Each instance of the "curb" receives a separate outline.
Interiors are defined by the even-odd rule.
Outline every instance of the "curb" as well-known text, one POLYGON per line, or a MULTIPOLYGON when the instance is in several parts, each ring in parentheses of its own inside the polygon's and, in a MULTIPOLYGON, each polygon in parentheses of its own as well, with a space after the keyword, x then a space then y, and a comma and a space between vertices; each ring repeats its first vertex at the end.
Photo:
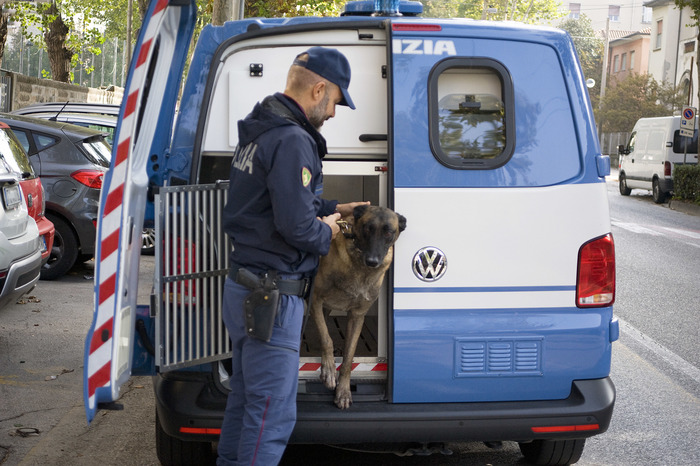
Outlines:
POLYGON ((669 202, 669 208, 677 211, 696 216, 700 216, 700 206, 694 203, 675 199, 671 199, 669 202))

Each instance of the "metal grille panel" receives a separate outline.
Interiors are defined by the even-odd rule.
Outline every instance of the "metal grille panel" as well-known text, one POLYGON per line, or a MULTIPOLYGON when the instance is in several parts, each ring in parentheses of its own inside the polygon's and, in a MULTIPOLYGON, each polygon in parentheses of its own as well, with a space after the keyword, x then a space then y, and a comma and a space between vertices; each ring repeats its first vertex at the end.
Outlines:
POLYGON ((227 191, 228 183, 224 182, 215 184, 161 187, 155 196, 156 230, 156 258, 155 305, 157 353, 156 360, 162 372, 226 358, 231 354, 230 341, 222 319, 222 301, 224 284, 229 267, 230 242, 223 230, 221 219, 227 191))
POLYGON ((492 339, 474 338, 458 338, 455 342, 455 377, 479 377, 528 376, 541 376, 542 345, 543 337, 526 337, 521 339, 508 339, 496 338, 492 339))

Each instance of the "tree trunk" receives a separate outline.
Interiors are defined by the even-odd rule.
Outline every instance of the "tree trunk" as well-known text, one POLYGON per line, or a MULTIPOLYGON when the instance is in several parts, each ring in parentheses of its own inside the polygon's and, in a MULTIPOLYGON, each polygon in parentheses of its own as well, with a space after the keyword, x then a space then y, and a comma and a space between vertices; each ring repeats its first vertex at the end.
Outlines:
POLYGON ((4 55, 5 43, 7 38, 8 26, 8 17, 0 11, 0 65, 2 64, 2 60, 4 55))
POLYGON ((141 21, 142 23, 143 21, 145 16, 149 5, 149 0, 139 0, 137 1, 138 5, 139 13, 141 21))
POLYGON ((55 2, 52 2, 50 6, 43 13, 44 16, 54 16, 54 20, 49 23, 49 27, 44 31, 44 38, 50 63, 52 78, 57 81, 69 83, 71 81, 70 76, 71 59, 73 55, 72 51, 66 47, 66 40, 69 30, 63 21, 55 2))
POLYGON ((213 8, 212 15, 212 25, 219 26, 223 25, 225 21, 229 21, 233 18, 232 11, 232 4, 231 0, 214 0, 212 7, 213 8))

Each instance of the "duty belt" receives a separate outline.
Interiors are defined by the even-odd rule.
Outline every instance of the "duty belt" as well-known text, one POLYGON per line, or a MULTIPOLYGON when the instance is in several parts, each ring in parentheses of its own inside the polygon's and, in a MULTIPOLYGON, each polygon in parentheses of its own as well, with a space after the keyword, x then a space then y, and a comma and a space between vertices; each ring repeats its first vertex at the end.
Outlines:
MULTIPOLYGON (((282 294, 304 297, 307 295, 311 282, 311 278, 304 278, 295 280, 291 279, 286 279, 276 278, 274 282, 278 290, 282 294)), ((252 272, 248 272, 244 267, 232 267, 229 272, 229 277, 234 281, 252 290, 250 280, 245 280, 241 277, 245 276, 238 271, 241 270, 246 270, 248 276, 253 275, 252 272)), ((261 282, 265 280, 266 275, 262 277, 257 277, 261 282)))

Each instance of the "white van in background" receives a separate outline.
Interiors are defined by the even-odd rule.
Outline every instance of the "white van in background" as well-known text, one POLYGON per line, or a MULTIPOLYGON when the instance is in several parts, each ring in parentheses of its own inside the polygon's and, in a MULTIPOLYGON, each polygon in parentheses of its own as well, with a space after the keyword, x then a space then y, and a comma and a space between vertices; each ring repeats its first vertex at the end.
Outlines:
POLYGON ((634 188, 652 190, 652 195, 654 202, 661 204, 673 190, 672 174, 675 165, 690 163, 698 164, 698 130, 696 129, 692 138, 680 136, 680 116, 669 116, 667 117, 642 118, 635 125, 628 144, 619 146, 620 163, 619 174, 619 190, 622 195, 629 195, 634 188))

